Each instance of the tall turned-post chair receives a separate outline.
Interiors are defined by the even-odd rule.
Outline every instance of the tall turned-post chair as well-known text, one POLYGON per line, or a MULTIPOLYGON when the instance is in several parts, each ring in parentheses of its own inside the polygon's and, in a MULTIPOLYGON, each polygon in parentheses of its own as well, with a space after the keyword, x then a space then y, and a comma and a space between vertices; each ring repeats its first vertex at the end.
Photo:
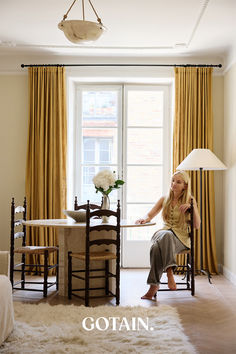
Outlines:
MULTIPOLYGON (((190 249, 185 250, 179 253, 180 255, 184 255, 184 265, 177 265, 177 269, 176 274, 181 274, 185 275, 183 281, 177 282, 176 281, 177 287, 176 291, 185 290, 191 291, 191 295, 194 296, 195 294, 195 267, 194 263, 195 261, 194 256, 195 252, 194 247, 194 235, 193 212, 193 201, 191 198, 190 207, 188 211, 189 212, 188 229, 190 240, 190 249)), ((169 283, 165 282, 161 282, 160 287, 158 291, 169 291, 172 289, 167 288, 166 285, 169 283), (163 288, 162 285, 165 285, 163 288)))
POLYGON ((43 292, 43 296, 47 297, 48 288, 56 284, 56 288, 58 291, 58 263, 58 247, 42 246, 26 246, 26 227, 23 223, 26 219, 26 208, 27 210, 26 198, 24 198, 24 202, 23 206, 19 206, 15 207, 15 203, 14 198, 12 198, 11 207, 11 225, 10 248, 10 279, 13 289, 17 290, 34 291, 38 291, 43 292), (44 273, 44 278, 43 282, 39 281, 26 281, 26 274, 30 272, 35 268, 38 269, 39 266, 40 272, 44 273), (44 261, 44 265, 38 264, 26 264, 26 255, 43 255, 44 261), (56 282, 48 282, 48 271, 56 267, 56 282), (55 252, 57 253, 57 260, 56 264, 50 265, 48 263, 48 258, 50 253, 55 252), (34 287, 26 287, 25 284, 41 284, 43 287, 32 288, 34 287), (20 272, 21 276, 20 280, 14 281, 14 276, 15 272, 20 272), (16 254, 21 255, 21 262, 17 261, 15 256, 16 254), (21 244, 16 246, 15 243, 21 244), (16 286, 20 284, 20 287, 16 286))
POLYGON ((88 200, 86 207, 86 227, 85 250, 84 252, 68 252, 68 298, 71 299, 72 295, 77 296, 85 301, 85 306, 89 306, 89 302, 90 298, 112 297, 116 297, 116 305, 119 305, 120 301, 120 201, 118 201, 116 211, 101 209, 97 209, 91 212, 91 206, 88 200), (90 283, 90 279, 104 279, 104 286, 91 287, 90 283), (113 217, 114 222, 108 224, 96 219, 97 217, 101 218, 103 216, 113 217), (116 280, 116 289, 115 294, 111 291, 109 279, 114 277, 116 280), (72 278, 76 278, 83 282, 84 286, 79 288, 73 285, 72 278), (95 290, 103 290, 103 294, 98 296, 91 296, 91 292, 95 290), (99 268, 90 265, 94 261, 101 261, 103 265, 99 268), (74 264, 76 260, 82 262, 83 267, 79 269, 74 264), (115 248, 115 249, 98 250, 103 245, 115 248), (111 262, 116 261, 115 272, 111 270, 111 262), (99 237, 96 233, 96 238, 91 236, 95 233, 93 232, 99 232, 99 237), (116 236, 114 237, 109 232, 113 232, 116 236), (97 250, 90 250, 95 246, 97 250), (82 291, 85 295, 81 294, 82 291), (93 275, 94 273, 99 275, 93 275))

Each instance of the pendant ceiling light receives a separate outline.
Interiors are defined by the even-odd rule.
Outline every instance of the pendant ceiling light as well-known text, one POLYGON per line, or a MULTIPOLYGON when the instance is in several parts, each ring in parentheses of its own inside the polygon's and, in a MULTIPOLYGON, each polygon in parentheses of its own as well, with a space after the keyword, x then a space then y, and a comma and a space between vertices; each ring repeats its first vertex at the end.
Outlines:
POLYGON ((68 14, 73 6, 77 0, 74 0, 67 13, 63 16, 63 20, 58 24, 58 28, 63 31, 68 40, 76 44, 78 44, 97 40, 102 34, 106 28, 103 25, 95 9, 90 0, 88 0, 89 4, 91 5, 92 9, 95 14, 97 18, 97 22, 87 21, 85 19, 85 15, 84 0, 82 0, 82 4, 83 20, 66 20, 68 14))

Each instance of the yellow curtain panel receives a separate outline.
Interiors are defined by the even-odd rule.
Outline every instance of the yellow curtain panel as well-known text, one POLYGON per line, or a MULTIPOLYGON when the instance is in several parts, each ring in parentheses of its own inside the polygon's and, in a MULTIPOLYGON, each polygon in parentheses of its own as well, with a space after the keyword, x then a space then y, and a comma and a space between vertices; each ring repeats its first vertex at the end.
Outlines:
MULTIPOLYGON (((66 166, 67 144, 66 94, 66 89, 65 72, 64 68, 58 67, 30 67, 28 71, 29 111, 26 177, 27 219, 40 219, 63 218, 62 210, 66 208, 66 166)), ((27 244, 31 245, 50 246, 54 246, 58 244, 56 231, 48 228, 28 228, 27 233, 27 244)), ((30 260, 36 264, 43 261, 35 258, 30 260)), ((49 262, 56 261, 55 259, 49 257, 49 262)), ((55 255, 50 255, 50 257, 55 257, 55 255)))
MULTIPOLYGON (((173 170, 175 171, 177 167, 188 154, 195 148, 207 148, 212 150, 213 146, 213 128, 212 105, 212 68, 175 68, 175 112, 173 138, 173 170)), ((203 171, 202 219, 203 255, 203 269, 207 269, 213 274, 217 273, 216 245, 215 240, 215 201, 213 171, 203 171)), ((190 176, 193 196, 195 197, 199 207, 200 201, 200 172, 196 171, 189 172, 190 176)), ((195 265, 198 270, 200 269, 200 231, 196 230, 195 237, 196 262, 195 265)), ((179 257, 180 265, 182 261, 179 257)))

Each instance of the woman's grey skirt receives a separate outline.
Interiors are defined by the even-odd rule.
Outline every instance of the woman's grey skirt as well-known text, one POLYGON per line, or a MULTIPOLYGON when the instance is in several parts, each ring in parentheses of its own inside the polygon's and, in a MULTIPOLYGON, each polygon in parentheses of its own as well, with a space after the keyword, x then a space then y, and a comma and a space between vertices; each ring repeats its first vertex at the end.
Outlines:
POLYGON ((166 271, 166 269, 170 267, 177 267, 176 260, 176 254, 188 248, 179 240, 172 230, 159 230, 153 235, 151 240, 153 243, 150 250, 150 264, 151 268, 148 276, 147 283, 152 284, 159 285, 162 274, 166 271))

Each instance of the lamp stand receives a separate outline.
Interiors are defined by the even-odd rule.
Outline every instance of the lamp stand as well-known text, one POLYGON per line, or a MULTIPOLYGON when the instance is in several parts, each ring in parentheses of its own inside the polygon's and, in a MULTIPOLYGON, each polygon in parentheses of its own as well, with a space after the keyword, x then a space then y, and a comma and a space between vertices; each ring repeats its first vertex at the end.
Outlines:
MULTIPOLYGON (((202 220, 202 181, 202 174, 203 170, 226 170, 227 168, 215 155, 210 149, 200 148, 196 148, 191 151, 185 158, 177 167, 176 170, 183 170, 196 171, 200 170, 200 216, 201 220, 200 229, 200 270, 197 271, 208 276, 209 281, 211 284, 211 274, 208 270, 203 269, 203 243, 202 220)), ((206 245, 207 247, 207 242, 206 245)))
POLYGON ((210 270, 204 270, 203 267, 203 244, 202 221, 202 175, 203 169, 201 166, 200 171, 200 217, 201 221, 200 226, 200 268, 199 272, 204 274, 208 276, 209 283, 211 283, 211 279, 212 277, 209 271, 210 270))

